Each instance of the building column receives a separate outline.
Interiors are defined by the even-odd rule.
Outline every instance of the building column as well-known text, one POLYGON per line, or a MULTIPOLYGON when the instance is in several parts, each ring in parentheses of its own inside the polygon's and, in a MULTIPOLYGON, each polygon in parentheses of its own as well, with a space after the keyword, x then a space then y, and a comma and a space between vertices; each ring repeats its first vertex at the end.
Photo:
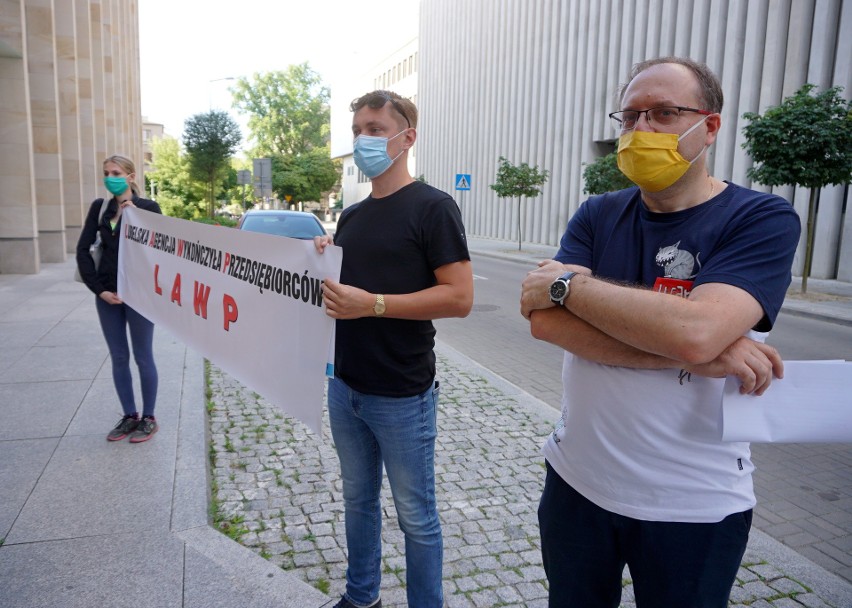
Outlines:
POLYGON ((77 82, 79 110, 81 175, 83 218, 90 202, 98 198, 100 167, 95 144, 94 91, 93 74, 91 21, 90 14, 90 0, 77 0, 75 21, 77 36, 77 82))
POLYGON ((89 6, 91 53, 91 71, 93 114, 95 165, 96 172, 100 171, 101 161, 109 155, 107 140, 107 126, 105 104, 105 93, 104 78, 105 66, 102 15, 102 0, 90 0, 89 6))
POLYGON ((39 249, 35 208, 33 154, 26 44, 26 20, 23 0, 4 3, 3 27, 0 31, 0 132, 4 133, 0 141, 0 273, 34 274, 40 272, 39 249))
POLYGON ((29 83, 35 177, 35 193, 40 256, 42 262, 61 262, 65 260, 66 247, 61 162, 61 147, 56 79, 56 58, 54 42, 53 0, 26 0, 27 61, 29 83))
POLYGON ((61 165, 63 185, 64 217, 66 240, 66 251, 71 254, 75 251, 86 210, 81 181, 81 148, 77 58, 78 54, 78 42, 76 28, 75 0, 54 0, 56 52, 57 58, 57 77, 61 150, 61 165))

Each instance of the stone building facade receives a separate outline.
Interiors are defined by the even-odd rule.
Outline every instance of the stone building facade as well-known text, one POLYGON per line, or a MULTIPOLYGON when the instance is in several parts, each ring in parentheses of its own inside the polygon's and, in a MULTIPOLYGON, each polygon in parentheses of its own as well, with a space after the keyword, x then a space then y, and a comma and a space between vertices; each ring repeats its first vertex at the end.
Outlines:
POLYGON ((135 160, 141 184, 143 158, 139 66, 138 4, 136 0, 0 0, 0 273, 38 273, 42 262, 61 262, 74 251, 83 220, 92 200, 103 195, 101 163, 109 154, 120 153, 135 160))

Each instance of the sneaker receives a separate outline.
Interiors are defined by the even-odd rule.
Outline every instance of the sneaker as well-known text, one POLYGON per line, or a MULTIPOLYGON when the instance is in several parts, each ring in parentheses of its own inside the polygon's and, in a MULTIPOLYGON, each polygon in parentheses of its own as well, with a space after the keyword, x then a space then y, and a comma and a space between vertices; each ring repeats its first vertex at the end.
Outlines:
POLYGON ((158 424, 153 416, 144 416, 135 429, 130 435, 129 442, 136 443, 147 441, 158 431, 158 424))
POLYGON ((125 438, 129 434, 135 430, 140 423, 138 414, 133 415, 125 415, 112 430, 108 433, 107 440, 110 441, 117 441, 125 438))
MULTIPOLYGON (((332 608, 362 608, 348 601, 345 597, 341 597, 341 600, 332 608)), ((378 599, 376 602, 368 607, 362 607, 365 608, 381 608, 382 604, 381 599, 378 599)))

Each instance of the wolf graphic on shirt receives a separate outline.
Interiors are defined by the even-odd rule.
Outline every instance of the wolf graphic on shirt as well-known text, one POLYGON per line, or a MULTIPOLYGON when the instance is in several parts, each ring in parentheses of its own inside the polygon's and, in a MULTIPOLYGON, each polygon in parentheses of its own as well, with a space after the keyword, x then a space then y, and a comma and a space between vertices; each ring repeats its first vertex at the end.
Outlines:
POLYGON ((698 274, 693 271, 697 262, 699 271, 701 264, 698 258, 700 253, 695 256, 685 250, 679 249, 680 241, 673 245, 660 247, 655 259, 656 264, 664 268, 664 277, 682 280, 691 280, 698 274))

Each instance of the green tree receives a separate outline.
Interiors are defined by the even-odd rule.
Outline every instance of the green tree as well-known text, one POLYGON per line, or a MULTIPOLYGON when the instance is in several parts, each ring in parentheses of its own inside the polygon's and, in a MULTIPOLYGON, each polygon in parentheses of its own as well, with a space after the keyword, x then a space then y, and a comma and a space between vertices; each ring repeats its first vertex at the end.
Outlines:
POLYGON ((802 274, 802 293, 806 293, 812 255, 817 200, 820 189, 826 186, 845 184, 852 181, 852 103, 840 96, 841 87, 834 87, 817 94, 811 94, 816 85, 806 83, 793 95, 784 99, 780 105, 768 108, 762 116, 756 113, 745 113, 742 117, 751 122, 743 130, 745 141, 742 146, 756 163, 746 173, 754 181, 770 186, 795 185, 810 189, 807 223, 805 259, 802 274))
POLYGON ((297 155, 274 156, 272 160, 272 188, 279 200, 285 200, 288 194, 292 202, 309 201, 319 201, 323 192, 327 192, 337 183, 340 173, 340 162, 331 159, 328 147, 317 148, 297 155))
POLYGON ((329 88, 322 84, 320 76, 309 67, 307 63, 289 66, 286 70, 255 74, 251 81, 247 78, 239 78, 233 88, 234 106, 240 112, 248 115, 249 138, 256 144, 254 152, 257 157, 296 155, 326 146, 329 138, 330 128, 329 88))
POLYGON ((151 141, 153 161, 153 169, 145 174, 147 192, 155 192, 154 197, 160 205, 164 214, 183 219, 194 219, 203 215, 204 186, 190 177, 189 162, 187 157, 181 154, 179 142, 171 136, 151 141))
POLYGON ((273 190, 282 200, 288 194, 292 201, 317 201, 338 182, 341 172, 340 163, 330 158, 330 94, 320 77, 307 63, 290 66, 285 70, 253 75, 253 80, 242 78, 238 80, 233 90, 235 108, 249 116, 250 139, 256 144, 251 154, 255 157, 269 157, 273 159, 273 190))
POLYGON ((194 115, 185 121, 184 126, 183 140, 189 160, 190 176, 207 184, 208 217, 212 218, 214 214, 214 203, 217 192, 223 187, 222 180, 228 177, 227 171, 230 167, 230 160, 239 147, 242 137, 239 126, 225 111, 214 110, 206 113, 194 115))
POLYGON ((518 198, 518 227, 519 251, 521 250, 522 236, 521 207, 522 197, 535 198, 541 193, 541 188, 546 182, 550 173, 546 170, 539 171, 538 167, 530 167, 526 162, 517 166, 513 165, 504 157, 500 155, 499 160, 500 165, 497 172, 496 183, 489 185, 499 197, 518 198))
POLYGON ((617 164, 617 153, 613 152, 588 163, 582 163, 585 167, 583 171, 584 187, 584 193, 591 194, 602 194, 627 188, 635 185, 622 173, 617 164))

